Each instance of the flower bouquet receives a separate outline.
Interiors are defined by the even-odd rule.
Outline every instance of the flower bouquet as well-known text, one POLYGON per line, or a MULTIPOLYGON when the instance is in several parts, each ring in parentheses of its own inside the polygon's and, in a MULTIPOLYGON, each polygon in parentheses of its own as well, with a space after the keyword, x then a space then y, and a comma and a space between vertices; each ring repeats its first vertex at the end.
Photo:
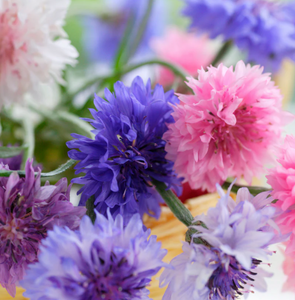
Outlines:
POLYGON ((256 0, 181 0, 182 9, 177 8, 177 1, 153 0, 97 0, 91 1, 71 0, 0 0, 0 102, 1 106, 0 189, 0 299, 63 300, 132 300, 157 299, 232 300, 267 291, 267 280, 275 271, 270 263, 276 254, 272 246, 281 243, 286 258, 283 267, 287 279, 283 288, 294 292, 295 264, 295 137, 286 133, 286 126, 294 120, 294 114, 283 110, 283 93, 274 81, 284 82, 284 94, 291 98, 294 68, 289 60, 285 70, 286 59, 295 60, 295 2, 256 0), (172 28, 167 25, 172 16, 192 22, 187 31, 173 23, 172 28))

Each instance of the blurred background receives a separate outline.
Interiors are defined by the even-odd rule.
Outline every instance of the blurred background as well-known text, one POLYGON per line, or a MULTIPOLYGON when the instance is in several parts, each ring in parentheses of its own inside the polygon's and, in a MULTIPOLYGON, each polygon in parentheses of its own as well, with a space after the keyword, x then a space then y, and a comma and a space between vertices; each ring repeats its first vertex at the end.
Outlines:
MULTIPOLYGON (((45 90, 42 105, 37 103, 36 112, 22 107, 13 107, 15 119, 11 120, 5 115, 1 115, 2 144, 21 145, 23 133, 19 121, 25 115, 29 115, 36 125, 35 133, 36 139, 35 158, 45 171, 53 170, 68 159, 66 141, 70 140, 72 131, 71 117, 65 113, 67 111, 84 118, 90 117, 89 108, 93 107, 93 94, 97 93, 102 96, 106 87, 111 90, 115 79, 106 79, 118 65, 116 58, 120 50, 121 39, 126 35, 135 35, 135 29, 142 21, 147 5, 147 0, 72 0, 64 28, 73 44, 79 52, 78 65, 74 68, 68 67, 64 75, 68 83, 66 87, 55 85, 53 90, 45 90), (63 113, 68 120, 67 126, 62 125, 56 115, 63 113)), ((181 15, 183 0, 155 0, 150 19, 145 33, 140 41, 133 40, 134 44, 139 43, 137 49, 134 53, 130 50, 126 55, 130 56, 129 63, 135 64, 145 60, 160 58, 171 61, 194 75, 201 65, 206 66, 210 63, 221 46, 222 41, 217 39, 213 41, 203 36, 198 37, 194 34, 186 33, 190 21, 181 15)), ((274 276, 268 279, 268 290, 266 294, 256 293, 250 295, 250 299, 257 300, 271 299, 290 300, 295 298, 294 294, 281 292, 285 277, 282 268, 283 256, 280 248, 275 248, 277 253, 273 255, 272 268, 275 272, 274 276)), ((286 60, 279 72, 272 76, 281 89, 284 99, 285 109, 295 113, 295 71, 294 64, 286 60)), ((175 82, 173 75, 160 66, 144 66, 121 77, 122 81, 128 85, 136 75, 140 75, 144 80, 151 78, 153 84, 158 80, 166 89, 175 88, 179 90, 183 88, 180 83, 175 82)), ((223 62, 227 65, 235 64, 239 59, 244 59, 245 55, 233 46, 223 62)), ((72 201, 77 203, 78 199, 76 195, 77 187, 72 190, 72 201)), ((73 179, 73 169, 62 175, 73 179)), ((294 123, 287 128, 288 133, 294 133, 294 123)), ((50 182, 56 181, 60 178, 52 178, 50 182)))

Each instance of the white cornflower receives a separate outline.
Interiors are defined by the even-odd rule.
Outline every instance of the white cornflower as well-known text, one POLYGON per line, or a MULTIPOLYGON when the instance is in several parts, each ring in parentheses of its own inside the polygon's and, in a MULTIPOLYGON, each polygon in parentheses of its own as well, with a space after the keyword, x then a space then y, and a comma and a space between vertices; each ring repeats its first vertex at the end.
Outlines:
POLYGON ((64 84, 62 77, 62 72, 66 65, 75 65, 78 54, 76 50, 71 44, 62 28, 70 0, 0 0, 0 105, 16 102, 22 102, 23 98, 26 93, 30 94, 36 97, 40 89, 41 83, 50 84, 54 78, 59 84, 64 84))

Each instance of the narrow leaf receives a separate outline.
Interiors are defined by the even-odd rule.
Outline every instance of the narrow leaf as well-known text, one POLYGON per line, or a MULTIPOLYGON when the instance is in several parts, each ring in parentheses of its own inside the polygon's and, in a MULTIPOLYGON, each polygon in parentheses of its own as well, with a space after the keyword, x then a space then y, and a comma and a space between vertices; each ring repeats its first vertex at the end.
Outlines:
POLYGON ((22 147, 0 147, 0 158, 7 158, 16 156, 22 153, 26 148, 25 146, 20 146, 22 147))

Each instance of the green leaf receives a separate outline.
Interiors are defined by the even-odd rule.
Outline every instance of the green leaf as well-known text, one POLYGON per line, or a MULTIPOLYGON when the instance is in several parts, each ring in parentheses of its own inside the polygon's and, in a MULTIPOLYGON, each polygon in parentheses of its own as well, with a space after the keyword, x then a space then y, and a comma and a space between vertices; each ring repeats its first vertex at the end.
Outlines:
POLYGON ((16 156, 22 153, 26 148, 25 146, 20 146, 22 147, 0 147, 0 158, 7 158, 16 156))
POLYGON ((92 196, 87 200, 86 205, 87 210, 86 215, 89 216, 93 224, 95 221, 96 217, 94 204, 95 200, 94 196, 92 196))
MULTIPOLYGON (((50 172, 45 173, 43 172, 41 173, 41 177, 52 177, 62 173, 75 164, 77 162, 74 160, 70 159, 64 164, 59 167, 55 170, 50 172)), ((0 177, 9 177, 12 173, 17 172, 20 177, 25 177, 25 171, 16 171, 4 170, 0 170, 0 177)), ((35 175, 38 175, 38 172, 35 172, 35 175)))
POLYGON ((165 184, 161 182, 154 180, 152 181, 156 189, 162 197, 172 212, 178 219, 180 221, 188 227, 193 224, 192 223, 194 218, 193 217, 190 212, 185 206, 175 195, 171 190, 167 190, 167 188, 165 184))
POLYGON ((58 118, 63 121, 68 122, 72 127, 73 125, 73 130, 76 130, 80 132, 81 134, 86 136, 90 138, 94 138, 94 134, 90 131, 94 129, 90 124, 85 121, 81 119, 75 115, 65 111, 61 111, 56 113, 57 118, 58 118))

